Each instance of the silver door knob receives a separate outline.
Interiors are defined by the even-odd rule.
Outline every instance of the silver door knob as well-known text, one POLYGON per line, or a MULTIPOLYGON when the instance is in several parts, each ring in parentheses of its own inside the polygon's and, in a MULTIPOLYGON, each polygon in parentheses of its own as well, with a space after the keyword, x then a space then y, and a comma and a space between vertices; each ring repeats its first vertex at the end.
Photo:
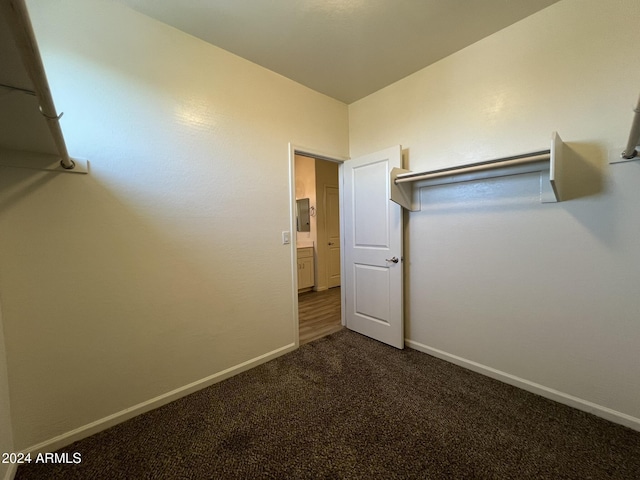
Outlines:
POLYGON ((397 264, 399 261, 399 259, 395 256, 390 259, 384 259, 388 262, 391 262, 397 264))

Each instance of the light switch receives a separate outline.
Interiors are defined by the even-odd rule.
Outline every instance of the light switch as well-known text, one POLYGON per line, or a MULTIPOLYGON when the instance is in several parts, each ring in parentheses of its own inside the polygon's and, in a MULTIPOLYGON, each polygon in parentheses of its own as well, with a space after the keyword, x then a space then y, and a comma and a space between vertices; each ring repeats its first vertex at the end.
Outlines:
POLYGON ((285 245, 290 244, 290 232, 288 231, 283 231, 282 234, 282 244, 285 245))

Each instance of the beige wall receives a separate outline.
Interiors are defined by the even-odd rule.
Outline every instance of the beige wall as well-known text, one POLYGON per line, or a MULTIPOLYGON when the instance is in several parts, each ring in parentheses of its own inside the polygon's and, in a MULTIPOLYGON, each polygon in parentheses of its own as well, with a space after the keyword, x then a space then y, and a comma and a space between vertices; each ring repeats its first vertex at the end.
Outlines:
MULTIPOLYGON (((295 195, 296 199, 308 198, 310 208, 316 206, 315 160, 309 157, 300 155, 295 155, 295 195)), ((297 238, 297 246, 306 246, 315 245, 317 240, 317 230, 316 217, 310 216, 310 232, 296 232, 297 238)))
POLYGON ((0 272, 15 447, 24 448, 68 432, 256 359, 295 345, 291 245, 282 245, 281 232, 292 228, 289 174, 288 142, 343 156, 348 152, 347 106, 276 74, 112 2, 77 0, 32 0, 28 4, 56 104, 64 114, 62 125, 71 155, 90 160, 89 176, 61 175, 3 167, 0 181, 0 272))
POLYGON ((640 70, 628 67, 638 58, 640 5, 637 1, 564 0, 356 103, 349 106, 351 157, 400 143, 407 150, 409 167, 416 171, 500 157, 548 148, 551 132, 557 129, 572 151, 574 179, 569 202, 540 205, 537 176, 523 176, 422 190, 423 212, 409 214, 406 240, 407 336, 412 346, 519 382, 568 399, 575 398, 586 408, 597 407, 600 414, 612 413, 618 420, 640 428, 640 296, 636 293, 640 282, 640 163, 608 166, 608 150, 619 151, 625 145, 640 84, 640 70))
MULTIPOLYGON (((6 352, 2 318, 2 310, 0 304, 0 454, 5 452, 9 453, 14 452, 13 437, 12 432, 13 430, 10 411, 10 405, 9 388, 7 372, 6 352)), ((0 478, 5 478, 5 475, 9 468, 9 464, 0 463, 0 478)))

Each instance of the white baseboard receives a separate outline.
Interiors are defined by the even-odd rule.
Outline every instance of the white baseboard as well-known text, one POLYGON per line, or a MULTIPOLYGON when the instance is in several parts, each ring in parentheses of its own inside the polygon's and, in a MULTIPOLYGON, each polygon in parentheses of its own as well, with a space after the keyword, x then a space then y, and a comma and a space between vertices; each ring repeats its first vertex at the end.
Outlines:
POLYGON ((5 480, 13 480, 17 472, 17 469, 18 465, 16 464, 8 464, 8 469, 5 474, 4 479, 5 480))
POLYGON ((406 345, 411 348, 444 360, 476 372, 560 403, 595 415, 605 419, 625 426, 640 432, 640 419, 582 399, 544 386, 495 369, 461 357, 427 346, 415 341, 405 339, 406 345))
MULTIPOLYGON (((296 344, 290 344, 237 365, 149 400, 93 422, 30 447, 23 450, 24 453, 53 452, 70 444, 123 422, 136 416, 152 410, 216 383, 292 351, 296 348, 296 344)), ((13 476, 6 478, 12 480, 13 476)))

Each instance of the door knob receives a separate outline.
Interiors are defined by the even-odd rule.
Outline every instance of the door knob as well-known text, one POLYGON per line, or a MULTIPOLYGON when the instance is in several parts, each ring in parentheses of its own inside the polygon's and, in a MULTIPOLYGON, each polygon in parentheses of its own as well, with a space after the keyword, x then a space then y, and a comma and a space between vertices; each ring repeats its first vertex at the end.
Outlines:
POLYGON ((328 246, 329 244, 330 246, 335 244, 332 242, 328 242, 328 246))
POLYGON ((388 262, 391 262, 397 264, 399 261, 399 259, 395 256, 390 259, 384 259, 388 262))

